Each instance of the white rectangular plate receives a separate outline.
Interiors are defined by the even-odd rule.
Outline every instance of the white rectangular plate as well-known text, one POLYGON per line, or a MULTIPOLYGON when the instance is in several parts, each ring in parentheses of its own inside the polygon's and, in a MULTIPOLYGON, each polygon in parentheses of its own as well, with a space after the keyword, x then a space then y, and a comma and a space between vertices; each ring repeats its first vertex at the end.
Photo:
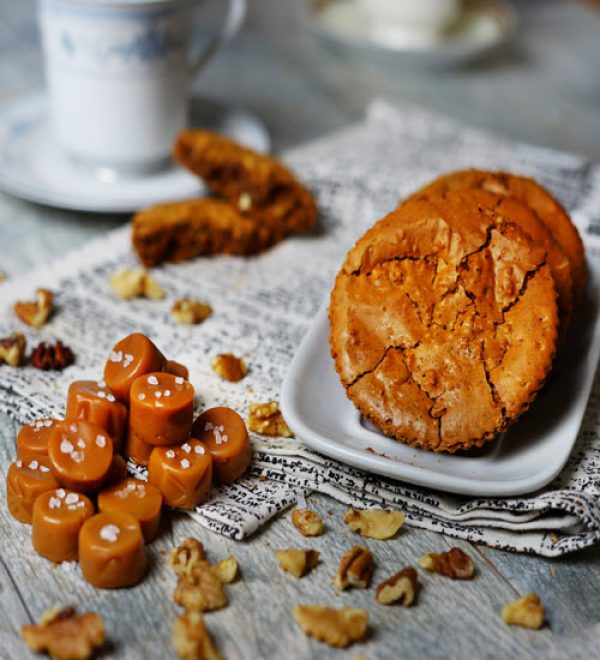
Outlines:
POLYGON ((283 415, 296 436, 315 450, 358 468, 417 485, 460 494, 480 496, 513 496, 534 491, 546 485, 560 472, 573 448, 588 401, 600 352, 600 266, 591 262, 587 295, 565 344, 561 349, 548 382, 529 411, 506 432, 479 450, 457 454, 437 454, 413 448, 386 437, 364 421, 345 393, 333 365, 328 342, 329 324, 325 308, 321 310, 294 357, 283 384, 280 403, 283 415))

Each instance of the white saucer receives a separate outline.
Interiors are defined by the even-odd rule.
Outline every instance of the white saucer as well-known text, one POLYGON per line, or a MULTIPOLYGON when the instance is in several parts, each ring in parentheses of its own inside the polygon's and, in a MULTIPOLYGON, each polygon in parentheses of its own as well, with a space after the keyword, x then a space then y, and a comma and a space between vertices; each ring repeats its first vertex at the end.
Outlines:
MULTIPOLYGON (((142 207, 165 201, 201 196, 206 190, 200 180, 180 167, 174 165, 161 171, 134 178, 101 179, 74 162, 62 151, 56 142, 48 120, 46 100, 42 95, 36 95, 19 99, 0 108, 0 189, 24 199, 61 208, 101 212, 133 212, 142 207)), ((212 101, 193 100, 191 124, 226 134, 240 142, 259 151, 268 151, 270 146, 269 135, 264 125, 255 117, 244 111, 225 107, 212 101)))
POLYGON ((478 496, 513 496, 534 491, 548 484, 563 468, 574 446, 588 401, 600 352, 600 265, 590 262, 588 296, 578 314, 577 321, 554 367, 549 381, 528 413, 504 434, 478 451, 458 454, 436 454, 407 446, 386 437, 365 422, 347 397, 335 371, 328 344, 329 324, 325 309, 320 312, 293 359, 282 388, 280 404, 283 415, 296 436, 317 451, 358 468, 414 484, 455 493, 478 496))
POLYGON ((403 60, 429 64, 452 64, 483 54, 503 43, 514 33, 517 23, 517 15, 513 8, 502 0, 467 0, 464 11, 455 26, 441 35, 410 32, 405 26, 381 20, 365 12, 364 8, 352 0, 309 0, 309 20, 312 27, 319 35, 335 45, 392 56, 397 60, 401 56, 403 60))

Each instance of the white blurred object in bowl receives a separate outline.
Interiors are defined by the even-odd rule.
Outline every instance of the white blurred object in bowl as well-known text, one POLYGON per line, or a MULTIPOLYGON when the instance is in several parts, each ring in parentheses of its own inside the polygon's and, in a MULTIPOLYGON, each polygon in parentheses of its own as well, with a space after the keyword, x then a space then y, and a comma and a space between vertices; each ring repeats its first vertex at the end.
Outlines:
POLYGON ((393 24, 396 29, 403 28, 409 31, 432 34, 440 34, 455 24, 460 17, 463 4, 462 0, 356 0, 357 5, 362 8, 366 15, 377 23, 382 24, 393 24))

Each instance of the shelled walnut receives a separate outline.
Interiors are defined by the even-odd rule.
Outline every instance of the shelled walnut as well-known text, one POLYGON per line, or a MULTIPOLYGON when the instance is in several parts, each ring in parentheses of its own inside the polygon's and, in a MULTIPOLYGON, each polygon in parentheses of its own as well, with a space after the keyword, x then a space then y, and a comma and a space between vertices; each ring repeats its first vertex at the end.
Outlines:
POLYGON ((0 338, 0 364, 7 364, 14 367, 20 366, 23 360, 26 348, 26 341, 25 336, 21 333, 13 333, 9 336, 4 338, 0 338))
POLYGON ((213 370, 224 380, 231 382, 238 382, 247 374, 248 369, 244 360, 230 353, 223 354, 220 354, 214 357, 211 363, 213 370))
POLYGON ((362 536, 381 540, 389 539, 393 537, 404 523, 405 517, 403 513, 396 511, 390 511, 381 509, 361 510, 349 508, 344 516, 344 521, 352 530, 361 534, 362 536))
POLYGON ((543 626, 545 618, 545 610, 538 595, 534 593, 529 593, 521 598, 504 606, 502 613, 502 618, 505 623, 509 624, 518 625, 534 629, 538 629, 543 626))
POLYGON ((165 292, 158 282, 152 277, 142 268, 119 270, 111 276, 110 283, 114 293, 119 298, 125 300, 130 300, 136 298, 143 297, 154 300, 165 298, 165 292))
POLYGON ((428 553, 417 560, 419 565, 426 570, 446 576, 452 579, 458 579, 465 580, 474 578, 474 566, 471 560, 460 548, 455 547, 448 551, 440 553, 428 553))
POLYGON ((210 304, 192 299, 177 299, 174 303, 171 309, 171 315, 175 322, 184 325, 195 325, 201 323, 212 315, 212 308, 210 304))
POLYGON ((229 557, 220 561, 216 564, 211 566, 211 570, 221 583, 226 584, 234 582, 237 577, 239 569, 237 561, 234 557, 229 557))
POLYGON ((55 370, 59 371, 71 365, 75 359, 71 349, 58 340, 53 344, 48 342, 42 342, 37 345, 32 353, 31 364, 35 368, 43 370, 55 370))
POLYGON ((85 660, 91 657, 95 650, 104 644, 105 632, 103 619, 97 614, 89 612, 78 615, 72 607, 54 608, 45 612, 37 625, 26 625, 22 627, 22 637, 31 650, 39 653, 44 652, 59 660, 85 660))
POLYGON ((205 561, 205 554, 203 544, 193 537, 189 537, 172 550, 169 556, 169 563, 176 575, 189 574, 194 565, 201 561, 205 561))
POLYGON ((374 566, 373 557, 370 551, 365 546, 356 545, 344 554, 341 559, 337 572, 334 579, 334 584, 337 589, 344 590, 349 587, 362 588, 369 588, 374 566))
POLYGON ((288 549, 286 550, 280 550, 276 551, 276 556, 281 569, 297 578, 302 578, 314 569, 318 563, 320 553, 311 549, 288 549))
POLYGON ((220 609, 226 606, 228 601, 221 582, 213 572, 207 561, 199 561, 193 565, 188 573, 180 574, 173 598, 175 602, 188 610, 197 611, 210 611, 220 609))
POLYGON ((36 289, 36 300, 32 302, 28 301, 17 301, 14 306, 14 311, 18 318, 25 323, 33 327, 38 328, 42 327, 47 321, 53 309, 53 293, 47 289, 41 288, 36 289))
POLYGON ((293 437, 293 434, 285 421, 280 410, 277 402, 272 401, 265 403, 253 403, 249 404, 249 412, 247 422, 249 430, 263 435, 274 436, 293 437))
POLYGON ((411 567, 406 567, 377 586, 375 600, 381 604, 388 605, 398 603, 404 606, 410 606, 414 601, 419 588, 417 571, 411 567))
POLYGON ((220 660, 221 656, 214 645, 210 636, 205 626, 203 616, 199 612, 191 611, 177 617, 172 627, 172 643, 177 653, 180 660, 220 660))
POLYGON ((335 647, 344 648, 355 642, 362 640, 366 635, 368 627, 368 612, 362 609, 346 607, 339 609, 316 605, 296 605, 293 611, 294 618, 305 634, 335 647))
POLYGON ((314 511, 306 509, 295 509, 292 511, 291 518, 292 522, 302 535, 306 537, 318 536, 324 533, 324 524, 320 515, 314 511))

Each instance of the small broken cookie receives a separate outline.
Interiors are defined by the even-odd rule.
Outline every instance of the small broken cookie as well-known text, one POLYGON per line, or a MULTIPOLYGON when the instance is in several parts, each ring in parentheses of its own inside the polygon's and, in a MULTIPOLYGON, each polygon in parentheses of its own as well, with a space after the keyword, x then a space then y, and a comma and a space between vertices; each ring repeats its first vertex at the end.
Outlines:
POLYGON ((405 606, 410 606, 415 600, 419 587, 417 570, 409 566, 404 568, 400 571, 377 586, 375 598, 377 602, 384 605, 399 604, 405 606))
POLYGON ((35 348, 32 354, 31 361, 31 365, 37 369, 61 371, 72 364, 74 360, 74 355, 71 349, 58 340, 54 344, 47 342, 40 342, 35 348))
POLYGON ((193 537, 188 537, 181 543, 177 547, 172 550, 169 556, 169 563, 174 572, 178 575, 189 574, 194 565, 205 560, 205 554, 203 544, 193 537))
POLYGON ((320 515, 314 511, 306 509, 295 509, 292 511, 291 518, 292 522, 302 535, 306 537, 318 536, 324 533, 324 524, 320 515))
POLYGON ((165 292, 158 282, 142 268, 120 270, 113 274, 110 279, 110 283, 113 291, 117 297, 123 300, 130 300, 136 298, 146 298, 154 300, 163 299, 165 296, 165 292))
POLYGON ((205 612, 221 609, 227 605, 228 601, 221 582, 212 570, 207 561, 199 561, 194 564, 188 573, 180 574, 173 598, 174 602, 189 610, 205 612))
POLYGON ((207 303, 193 299, 177 299, 174 303, 171 309, 171 315, 175 322, 184 325, 195 325, 201 323, 212 315, 212 307, 207 303))
POLYGON ((534 593, 529 593, 517 600, 504 606, 502 612, 502 618, 505 623, 512 625, 518 625, 533 629, 538 629, 543 626, 545 618, 545 610, 538 595, 534 593))
POLYGON ((205 626, 203 616, 199 612, 189 611, 177 617, 174 622, 171 635, 172 643, 180 660, 220 660, 221 656, 214 645, 210 636, 205 626))
POLYGON ((42 327, 47 321, 53 309, 53 293, 47 289, 41 288, 36 289, 36 300, 31 302, 17 301, 14 306, 14 311, 18 318, 25 323, 33 327, 38 328, 42 327))
POLYGON ((105 633, 103 620, 98 614, 90 612, 78 615, 72 607, 50 609, 44 613, 38 625, 26 625, 22 627, 22 637, 32 651, 40 653, 44 652, 59 660, 85 660, 93 655, 94 651, 104 643, 105 633))
POLYGON ((222 584, 227 584, 234 582, 237 577, 239 569, 237 560, 232 556, 220 561, 216 564, 211 566, 212 571, 222 584))
POLYGON ((276 557, 282 570, 291 574, 297 578, 301 578, 309 573, 318 563, 320 552, 310 549, 288 549, 276 551, 276 557))
POLYGON ((280 410, 277 402, 273 401, 265 403, 249 403, 249 413, 247 419, 247 424, 249 430, 262 435, 271 436, 293 437, 293 434, 285 421, 280 410))
POLYGON ((452 579, 458 579, 465 580, 474 578, 474 566, 470 557, 463 552, 460 548, 455 547, 448 551, 440 553, 429 553, 419 558, 418 562, 421 567, 431 572, 434 572, 448 577, 452 579))
POLYGON ((0 338, 0 364, 7 364, 14 367, 19 367, 22 363, 26 347, 26 341, 25 336, 21 333, 16 332, 4 338, 0 338))
POLYGON ((373 557, 369 549, 363 546, 356 545, 344 554, 341 559, 337 572, 334 579, 334 584, 337 589, 344 590, 349 587, 362 588, 368 588, 370 584, 374 565, 373 557))
POLYGON ((368 625, 368 614, 367 610, 346 607, 338 609, 316 605, 295 605, 293 612, 294 618, 305 634, 334 647, 343 648, 361 640, 366 636, 368 625))
POLYGON ((211 364, 214 371, 224 380, 231 382, 238 382, 247 374, 248 370, 247 366, 244 360, 230 353, 226 353, 224 354, 220 354, 214 357, 211 364))
POLYGON ((403 513, 396 511, 391 511, 382 509, 360 510, 349 508, 344 515, 344 522, 354 531, 365 537, 381 540, 389 539, 393 537, 404 523, 405 517, 403 513))

